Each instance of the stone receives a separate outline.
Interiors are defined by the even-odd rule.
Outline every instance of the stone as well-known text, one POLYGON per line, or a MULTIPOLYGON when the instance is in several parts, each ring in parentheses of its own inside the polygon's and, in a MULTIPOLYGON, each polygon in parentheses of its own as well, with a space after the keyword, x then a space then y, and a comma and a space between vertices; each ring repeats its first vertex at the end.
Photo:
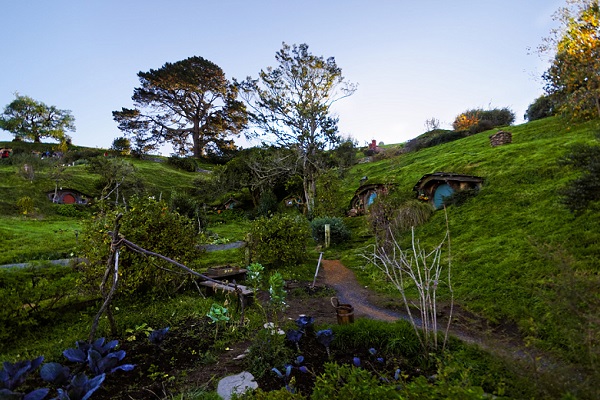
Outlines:
POLYGON ((218 384, 217 391, 218 395, 225 400, 230 400, 233 394, 242 394, 250 389, 254 389, 258 388, 258 384, 256 382, 254 377, 250 372, 245 371, 239 374, 228 376, 220 380, 218 384))
POLYGON ((512 143, 512 134, 511 132, 503 131, 498 131, 498 132, 494 134, 489 136, 490 144, 493 147, 495 147, 503 145, 512 143))

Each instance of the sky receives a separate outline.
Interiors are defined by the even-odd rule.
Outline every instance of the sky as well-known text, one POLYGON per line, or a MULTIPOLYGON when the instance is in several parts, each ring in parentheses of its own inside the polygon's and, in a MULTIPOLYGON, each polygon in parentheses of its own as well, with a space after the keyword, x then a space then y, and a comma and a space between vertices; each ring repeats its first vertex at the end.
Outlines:
MULTIPOLYGON (((387 144, 404 142, 425 132, 425 121, 435 117, 441 128, 450 129, 455 116, 472 108, 510 108, 516 115, 516 124, 522 123, 526 108, 544 92, 541 76, 549 64, 534 51, 557 25, 551 16, 566 0, 272 0, 0 0, 2 50, 0 58, 0 110, 12 101, 16 92, 71 112, 75 118, 76 132, 69 133, 75 145, 104 148, 110 147, 114 139, 123 135, 112 118, 112 111, 132 107, 133 90, 140 85, 137 74, 194 56, 204 57, 222 68, 228 79, 256 78, 260 70, 276 66, 275 55, 284 42, 291 45, 306 43, 311 53, 325 58, 333 56, 347 81, 358 84, 356 94, 336 102, 333 111, 339 118, 339 132, 362 146, 373 140, 387 144)), ((0 140, 11 140, 13 135, 0 129, 0 140)), ((245 148, 251 144, 241 139, 237 143, 245 148)))

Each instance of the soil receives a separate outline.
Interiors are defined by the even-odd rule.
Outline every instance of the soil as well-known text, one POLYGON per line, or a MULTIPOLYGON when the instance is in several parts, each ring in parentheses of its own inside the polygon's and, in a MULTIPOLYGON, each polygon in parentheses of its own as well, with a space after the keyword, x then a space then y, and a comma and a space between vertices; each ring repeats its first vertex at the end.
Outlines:
MULTIPOLYGON (((249 341, 233 344, 217 357, 210 353, 212 341, 205 339, 214 336, 214 326, 203 320, 190 320, 169 333, 163 344, 158 347, 146 341, 123 342, 120 347, 127 351, 126 363, 137 364, 133 372, 118 371, 110 375, 103 386, 94 394, 94 399, 154 399, 171 398, 172 391, 180 391, 185 387, 215 390, 220 378, 242 372, 245 368, 243 359, 250 345, 249 341)), ((386 298, 360 285, 352 271, 336 260, 322 260, 322 266, 314 286, 309 282, 287 282, 288 295, 285 318, 293 320, 304 314, 312 316, 318 325, 333 325, 338 323, 335 304, 352 304, 355 319, 363 317, 387 321, 394 321, 400 318, 407 318, 397 299, 386 298)), ((527 351, 513 326, 507 325, 490 326, 474 316, 455 307, 453 313, 451 334, 464 341, 475 343, 500 355, 504 355, 513 359, 536 360, 537 355, 527 351)), ((264 391, 284 387, 284 381, 269 371, 257 382, 264 391)), ((310 360, 320 358, 327 361, 327 355, 323 346, 304 341, 302 354, 311 353, 310 360)), ((335 361, 352 363, 353 356, 370 357, 366 349, 352 349, 342 353, 336 353, 335 361)), ((294 379, 296 387, 304 394, 310 393, 314 378, 296 374, 294 379)), ((449 317, 449 309, 444 309, 440 316, 442 322, 449 317)), ((322 372, 322 364, 310 366, 315 373, 322 372)))

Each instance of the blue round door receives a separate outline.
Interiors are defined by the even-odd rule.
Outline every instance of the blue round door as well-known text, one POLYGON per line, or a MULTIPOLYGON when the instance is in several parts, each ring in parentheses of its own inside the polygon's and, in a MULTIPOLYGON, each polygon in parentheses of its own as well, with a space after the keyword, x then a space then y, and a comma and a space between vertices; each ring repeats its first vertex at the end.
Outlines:
POLYGON ((371 193, 370 193, 367 199, 367 207, 371 205, 375 200, 377 197, 377 192, 375 191, 371 193))
POLYGON ((443 207, 443 203, 445 198, 450 196, 454 193, 454 189, 449 185, 447 184, 443 184, 439 186, 438 186, 435 191, 433 201, 434 199, 434 206, 438 209, 443 207))

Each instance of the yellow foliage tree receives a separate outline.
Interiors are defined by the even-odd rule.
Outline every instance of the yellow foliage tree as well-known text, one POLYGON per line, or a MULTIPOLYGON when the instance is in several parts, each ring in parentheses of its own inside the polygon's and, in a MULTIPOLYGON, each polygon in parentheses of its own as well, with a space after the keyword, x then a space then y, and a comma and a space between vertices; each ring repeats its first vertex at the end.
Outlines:
POLYGON ((558 106, 558 111, 574 120, 587 120, 600 118, 600 8, 597 0, 582 0, 577 2, 574 9, 562 8, 557 15, 563 25, 562 30, 556 32, 556 38, 553 46, 541 46, 540 51, 546 51, 552 48, 557 51, 549 69, 544 73, 543 77, 546 82, 546 91, 551 95, 558 106))

